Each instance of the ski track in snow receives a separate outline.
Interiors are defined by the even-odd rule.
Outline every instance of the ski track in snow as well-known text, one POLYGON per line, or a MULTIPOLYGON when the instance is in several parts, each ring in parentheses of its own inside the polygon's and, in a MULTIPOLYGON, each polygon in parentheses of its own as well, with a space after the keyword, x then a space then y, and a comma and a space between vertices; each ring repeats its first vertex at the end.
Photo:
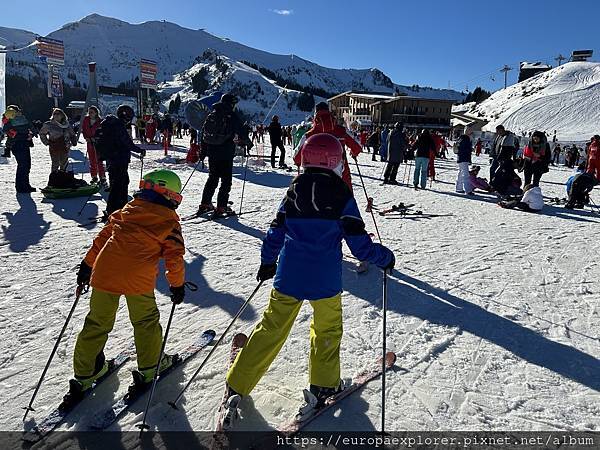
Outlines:
MULTIPOLYGON (((498 208, 492 196, 482 193, 471 199, 453 192, 457 166, 453 161, 437 161, 438 181, 427 191, 380 185, 381 164, 364 155, 359 159, 367 190, 377 206, 412 202, 425 213, 454 214, 449 217, 388 219, 375 214, 384 243, 396 251, 397 267, 389 279, 388 346, 398 354, 397 367, 387 375, 387 430, 450 430, 600 430, 600 301, 598 252, 600 245, 594 238, 600 217, 587 211, 570 211, 547 204, 543 214, 530 214, 498 208)), ((85 198, 44 202, 40 193, 17 197, 12 188, 15 161, 0 165, 0 182, 3 186, 0 249, 0 397, 4 402, 0 423, 3 430, 22 430, 20 406, 25 406, 74 299, 75 269, 100 227, 77 227, 105 208, 99 195, 77 216, 85 198)), ((250 162, 243 210, 259 212, 216 222, 181 224, 186 244, 187 279, 200 285, 176 311, 166 351, 175 352, 209 327, 219 335, 254 288, 261 240, 293 175, 250 162)), ((166 406, 199 365, 206 351, 175 372, 158 389, 147 420, 158 430, 208 430, 214 426, 216 410, 221 399, 230 338, 237 332, 250 333, 266 304, 270 286, 264 286, 183 398, 180 412, 166 406)), ((241 404, 240 430, 269 430, 293 416, 302 398, 301 390, 308 384, 308 333, 313 310, 305 304, 280 355, 256 388, 241 404)), ((369 361, 381 354, 381 272, 374 267, 360 276, 354 270, 356 262, 344 244, 344 336, 341 350, 343 377, 350 377, 369 361)), ((380 383, 377 379, 310 424, 308 430, 379 430, 380 383)), ((40 419, 61 400, 70 377, 73 347, 87 310, 89 294, 82 297, 39 394, 29 424, 40 419)), ((61 429, 87 429, 95 417, 126 391, 136 361, 131 361, 75 410, 61 429)), ((109 358, 133 340, 124 302, 105 350, 109 358)), ((197 172, 186 189, 179 215, 186 216, 195 210, 208 172, 197 172)), ((565 197, 563 184, 571 172, 559 166, 543 176, 541 187, 547 197, 565 197)), ((50 165, 47 150, 38 141, 33 149, 32 183, 43 188, 50 165)), ((184 182, 193 170, 188 166, 157 162, 165 157, 159 147, 148 152, 145 171, 163 165, 177 171, 184 182)), ((133 430, 140 421, 145 401, 140 401, 110 430, 133 430)), ((168 286, 161 274, 156 290, 163 323, 169 312, 168 286)), ((238 209, 243 170, 238 160, 234 167, 233 208, 238 209)), ((363 212, 366 204, 356 169, 351 166, 356 198, 363 212)), ((85 169, 82 145, 70 155, 77 173, 85 169)), ((140 161, 133 160, 129 170, 132 181, 139 177, 140 161)), ((368 231, 375 231, 370 214, 362 212, 368 231)), ((487 173, 487 158, 474 160, 487 173)), ((51 436, 47 442, 60 442, 60 436, 51 436)))

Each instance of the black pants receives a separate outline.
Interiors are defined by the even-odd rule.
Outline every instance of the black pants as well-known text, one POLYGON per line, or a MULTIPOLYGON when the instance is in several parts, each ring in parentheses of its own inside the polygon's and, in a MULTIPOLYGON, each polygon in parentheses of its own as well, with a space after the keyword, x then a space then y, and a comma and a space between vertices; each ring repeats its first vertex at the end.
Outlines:
POLYGON ((543 173, 539 165, 526 160, 523 167, 524 175, 524 186, 531 184, 534 186, 538 186, 541 179, 543 173))
POLYGON ((229 196, 232 184, 232 180, 233 160, 214 160, 209 157, 209 176, 204 188, 201 203, 206 205, 211 203, 215 191, 219 184, 219 179, 221 183, 217 198, 217 207, 225 208, 228 204, 229 196))
POLYGON ((11 150, 16 160, 17 164, 15 183, 16 192, 29 192, 30 186, 29 176, 31 167, 31 159, 29 143, 28 141, 11 142, 11 150))
POLYGON ((107 201, 106 213, 109 215, 125 206, 129 200, 128 193, 129 178, 128 173, 128 165, 118 164, 112 164, 108 163, 108 171, 110 187, 109 195, 107 201))
POLYGON ((275 142, 270 145, 272 145, 271 158, 271 166, 275 168, 276 151, 278 147, 280 150, 280 157, 279 166, 283 166, 285 162, 285 150, 284 146, 282 142, 275 142))
POLYGON ((384 180, 389 181, 396 181, 397 174, 399 167, 400 163, 393 162, 389 162, 386 167, 384 174, 384 180))

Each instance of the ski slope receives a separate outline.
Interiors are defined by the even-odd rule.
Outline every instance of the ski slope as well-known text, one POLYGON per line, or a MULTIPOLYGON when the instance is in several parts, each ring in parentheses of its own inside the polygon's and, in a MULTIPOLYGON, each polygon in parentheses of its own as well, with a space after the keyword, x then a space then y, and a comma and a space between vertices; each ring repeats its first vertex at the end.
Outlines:
POLYGON ((479 105, 472 105, 468 113, 491 121, 484 129, 494 131, 496 126, 500 124, 518 134, 538 130, 547 132, 550 137, 556 129, 559 141, 588 141, 592 135, 598 134, 598 125, 600 121, 600 63, 590 62, 571 62, 497 92, 479 105))
MULTIPOLYGON (((426 192, 379 184, 383 165, 363 155, 359 159, 367 190, 381 209, 400 202, 417 204, 416 209, 445 216, 432 218, 377 218, 383 241, 396 252, 397 268, 389 279, 388 346, 398 354, 397 366, 387 377, 387 430, 600 430, 600 275, 598 230, 600 217, 588 211, 570 211, 548 204, 541 215, 501 209, 490 195, 479 194, 471 199, 453 192, 457 167, 453 161, 437 161, 438 179, 426 192)), ((75 269, 100 228, 87 229, 76 226, 102 211, 104 203, 98 196, 77 216, 85 198, 44 202, 40 193, 16 196, 13 189, 14 159, 1 161, 0 272, 0 429, 23 430, 21 405, 25 407, 74 298, 75 269)), ((250 161, 243 210, 259 212, 214 223, 182 224, 186 246, 187 278, 200 286, 176 311, 166 351, 175 353, 207 328, 221 333, 255 286, 261 240, 292 177, 250 161)), ((155 430, 211 430, 221 396, 230 341, 236 332, 250 333, 265 307, 270 286, 267 282, 184 397, 179 412, 166 406, 203 359, 198 356, 159 385, 147 420, 155 430)), ((305 304, 281 353, 250 397, 243 399, 240 430, 269 430, 294 415, 307 385, 310 306, 305 304)), ((341 351, 343 376, 349 377, 381 352, 381 272, 375 268, 358 276, 348 249, 344 247, 344 334, 341 351)), ((307 430, 365 431, 379 429, 380 381, 375 381, 308 426, 307 430)), ((67 387, 74 344, 88 307, 86 295, 77 308, 26 425, 39 421, 59 402, 67 387)), ((75 410, 61 430, 86 430, 114 399, 123 395, 132 377, 123 369, 75 410)), ((105 350, 109 358, 133 340, 124 302, 105 350)), ((185 193, 180 215, 191 214, 197 206, 207 174, 205 169, 194 175, 185 193)), ((36 187, 44 187, 50 165, 47 150, 37 141, 33 153, 32 181, 36 187)), ((569 169, 553 167, 540 184, 546 196, 562 197, 569 169)), ((158 149, 149 151, 144 170, 170 166, 185 182, 192 168, 169 163, 158 149)), ((141 400, 111 430, 136 430, 146 402, 141 400)), ((161 275, 156 294, 164 327, 171 306, 166 282, 161 275)), ((244 171, 239 161, 235 164, 232 199, 237 210, 244 171)), ((85 169, 83 146, 71 154, 77 173, 85 169)), ((362 211, 365 199, 353 166, 354 189, 362 211)), ((67 436, 55 433, 44 444, 53 449, 67 436)), ((130 179, 138 179, 141 165, 135 159, 130 166, 130 179)), ((137 435, 126 435, 123 449, 137 446, 137 435)), ((374 231, 370 215, 362 213, 369 230, 374 231)), ((477 161, 487 172, 485 159, 477 161)), ((597 190, 592 197, 600 203, 597 190)))

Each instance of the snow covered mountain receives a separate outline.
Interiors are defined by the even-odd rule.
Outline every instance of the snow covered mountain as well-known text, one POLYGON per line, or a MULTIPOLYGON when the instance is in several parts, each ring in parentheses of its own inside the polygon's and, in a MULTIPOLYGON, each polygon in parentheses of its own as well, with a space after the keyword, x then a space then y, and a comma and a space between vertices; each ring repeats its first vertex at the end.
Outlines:
MULTIPOLYGON (((306 92, 310 91, 331 94, 353 89, 390 92, 396 91, 424 97, 462 100, 463 94, 451 90, 397 85, 379 69, 336 69, 324 67, 294 55, 279 55, 252 48, 225 38, 215 36, 201 29, 193 30, 166 21, 151 21, 140 24, 132 24, 116 19, 93 14, 76 22, 70 23, 51 33, 47 37, 63 40, 65 44, 65 81, 71 85, 78 84, 84 86, 87 81, 87 62, 97 61, 98 84, 114 86, 124 82, 134 82, 139 75, 139 59, 144 58, 154 60, 158 63, 158 81, 169 81, 198 63, 197 58, 209 49, 233 62, 248 62, 263 72, 275 75, 278 79, 287 81, 306 92)), ((35 48, 12 54, 8 57, 7 72, 27 78, 38 75, 43 79, 45 69, 36 58, 35 48)), ((0 27, 0 42, 18 47, 31 41, 35 35, 26 31, 0 27)), ((254 75, 258 72, 246 72, 254 75)), ((240 80, 231 80, 234 84, 240 80)))
POLYGON ((535 130, 547 131, 550 136, 556 130, 560 141, 583 141, 600 132, 600 63, 588 62, 571 62, 563 65, 497 92, 478 105, 473 104, 463 112, 491 121, 484 129, 493 131, 498 124, 502 124, 508 129, 519 134, 535 130))

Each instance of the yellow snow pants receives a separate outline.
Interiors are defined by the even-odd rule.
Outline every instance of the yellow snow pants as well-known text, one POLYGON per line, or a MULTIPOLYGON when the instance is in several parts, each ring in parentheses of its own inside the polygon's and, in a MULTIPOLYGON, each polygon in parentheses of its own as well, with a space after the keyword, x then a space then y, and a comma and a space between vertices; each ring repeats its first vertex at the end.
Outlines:
MULTIPOLYGON (((303 302, 272 289, 268 306, 264 312, 261 322, 255 327, 246 344, 237 356, 227 375, 227 383, 234 390, 243 395, 248 395, 266 372, 285 342, 303 302)), ((310 384, 325 387, 338 387, 340 380, 340 365, 339 350, 343 331, 342 318, 341 295, 339 294, 333 297, 310 301, 313 311, 313 319, 310 326, 310 351, 309 374, 310 384)))
MULTIPOLYGON (((96 371, 96 358, 102 353, 110 332, 113 328, 119 304, 120 295, 93 289, 90 299, 90 311, 86 317, 82 331, 78 335, 74 353, 73 364, 75 376, 79 378, 86 378, 92 376, 96 371)), ((162 330, 159 319, 159 313, 156 303, 154 292, 140 295, 126 295, 129 317, 134 329, 134 335, 137 357, 138 369, 144 369, 156 366, 162 342, 162 330)))

